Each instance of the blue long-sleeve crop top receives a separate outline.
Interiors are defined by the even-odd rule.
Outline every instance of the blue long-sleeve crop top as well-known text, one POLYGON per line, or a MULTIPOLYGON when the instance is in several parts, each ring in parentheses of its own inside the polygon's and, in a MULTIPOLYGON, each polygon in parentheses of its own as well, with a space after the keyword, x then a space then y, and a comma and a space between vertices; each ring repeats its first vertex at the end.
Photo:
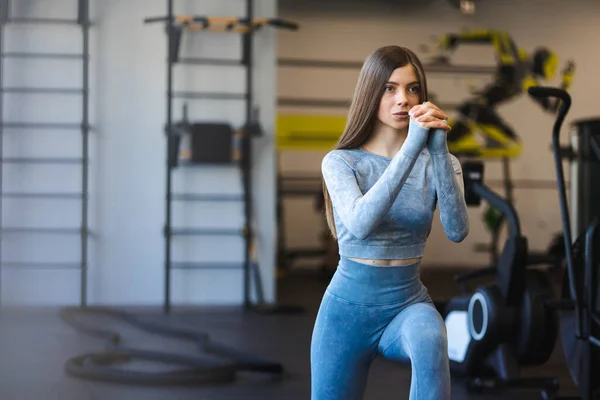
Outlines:
POLYGON ((461 242, 469 233, 469 220, 465 201, 461 166, 456 157, 449 153, 446 141, 446 132, 440 129, 427 130, 411 118, 407 137, 400 150, 391 158, 370 153, 362 148, 354 149, 332 150, 323 158, 322 165, 323 178, 331 200, 340 256, 370 259, 399 259, 418 258, 424 255, 425 244, 431 230, 435 209, 439 206, 441 223, 447 237, 454 242, 461 242))

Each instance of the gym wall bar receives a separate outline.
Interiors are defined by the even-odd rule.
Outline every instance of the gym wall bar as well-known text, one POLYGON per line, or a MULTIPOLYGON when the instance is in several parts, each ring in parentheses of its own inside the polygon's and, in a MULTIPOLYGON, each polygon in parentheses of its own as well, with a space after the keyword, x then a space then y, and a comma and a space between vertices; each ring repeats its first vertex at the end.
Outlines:
POLYGON ((282 308, 267 305, 262 297, 262 282, 253 254, 254 234, 250 226, 253 219, 251 165, 251 138, 262 135, 262 131, 258 123, 254 102, 253 73, 254 69, 252 34, 264 27, 293 30, 298 30, 298 24, 277 18, 253 18, 254 0, 246 0, 246 11, 244 17, 232 17, 197 15, 174 15, 174 0, 167 0, 167 15, 144 18, 144 24, 162 23, 166 28, 168 56, 167 63, 167 105, 165 131, 167 138, 167 158, 165 220, 164 234, 165 238, 165 261, 164 310, 168 313, 171 308, 171 270, 176 269, 218 269, 243 267, 243 288, 244 308, 267 313, 273 311, 277 312, 282 308), (192 153, 197 153, 195 158, 190 154, 191 161, 188 166, 204 163, 223 163, 235 165, 239 168, 243 195, 234 201, 241 201, 244 212, 243 226, 238 229, 229 230, 206 228, 199 229, 186 227, 179 227, 173 229, 171 216, 172 202, 184 199, 188 201, 212 201, 216 196, 202 196, 185 193, 172 193, 172 174, 177 165, 178 156, 183 155, 178 147, 178 134, 194 136, 192 130, 200 126, 205 135, 209 134, 215 141, 209 149, 204 148, 200 149, 192 144, 192 153), (181 235, 190 236, 225 235, 242 237, 245 243, 242 265, 226 263, 198 262, 172 262, 171 239, 181 235), (239 93, 195 91, 173 91, 174 65, 180 62, 184 64, 242 66, 245 73, 245 89, 239 93), (230 125, 228 121, 218 124, 205 124, 206 121, 188 121, 186 116, 183 121, 173 122, 172 103, 174 98, 184 98, 190 101, 199 99, 212 100, 243 100, 245 104, 245 121, 242 128, 236 129, 230 125), (190 58, 180 59, 180 46, 183 32, 195 33, 199 31, 242 34, 241 55, 238 59, 228 58, 190 58), (214 154, 231 154, 228 144, 218 152, 219 137, 229 136, 238 137, 239 151, 233 151, 232 158, 227 155, 223 158, 214 154), (255 277, 254 282, 259 304, 253 304, 250 298, 251 286, 251 271, 255 277), (209 155, 205 151, 214 153, 209 155))
MULTIPOLYGON (((262 18, 252 19, 251 25, 248 18, 221 17, 217 16, 200 16, 184 15, 182 16, 175 16, 171 19, 174 25, 179 26, 188 30, 197 31, 203 30, 208 31, 248 33, 266 26, 269 26, 294 30, 298 29, 298 24, 278 18, 262 18)), ((151 17, 144 20, 145 23, 161 22, 169 22, 169 16, 151 17)))

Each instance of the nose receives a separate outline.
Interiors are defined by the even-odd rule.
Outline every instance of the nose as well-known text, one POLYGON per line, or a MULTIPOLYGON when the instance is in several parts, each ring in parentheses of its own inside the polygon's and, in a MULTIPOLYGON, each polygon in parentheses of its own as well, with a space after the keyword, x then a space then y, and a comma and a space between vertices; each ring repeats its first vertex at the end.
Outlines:
POLYGON ((408 99, 407 96, 405 92, 401 90, 398 90, 396 95, 396 99, 397 105, 401 105, 400 106, 409 104, 408 103, 408 99))

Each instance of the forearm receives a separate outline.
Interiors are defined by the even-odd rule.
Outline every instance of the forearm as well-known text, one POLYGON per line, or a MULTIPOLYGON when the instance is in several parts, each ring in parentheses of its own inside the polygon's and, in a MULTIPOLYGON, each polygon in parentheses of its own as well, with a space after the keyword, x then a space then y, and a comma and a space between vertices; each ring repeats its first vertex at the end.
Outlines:
POLYGON ((332 161, 324 161, 323 174, 333 205, 341 221, 346 227, 351 232, 358 238, 363 239, 369 236, 389 211, 410 174, 421 151, 427 143, 427 130, 411 121, 408 137, 399 151, 392 159, 389 165, 372 187, 364 195, 358 188, 355 176, 351 173, 348 165, 332 161))
POLYGON ((455 242, 461 242, 469 234, 469 221, 466 202, 464 196, 464 186, 462 178, 462 171, 457 161, 453 164, 453 156, 449 153, 446 140, 446 131, 439 129, 435 129, 430 132, 428 143, 428 147, 432 161, 434 181, 436 189, 441 222, 444 230, 448 238, 455 242))

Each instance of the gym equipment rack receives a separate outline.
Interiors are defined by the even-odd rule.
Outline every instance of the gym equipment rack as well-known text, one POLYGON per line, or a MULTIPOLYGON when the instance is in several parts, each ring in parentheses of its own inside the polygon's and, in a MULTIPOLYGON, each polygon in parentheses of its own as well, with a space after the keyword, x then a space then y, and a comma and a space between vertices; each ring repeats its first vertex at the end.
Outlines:
MULTIPOLYGON (((174 14, 174 0, 167 0, 167 16, 145 18, 144 23, 162 23, 166 24, 167 44, 167 104, 165 132, 167 137, 166 201, 164 234, 165 238, 164 293, 164 311, 168 313, 171 308, 171 270, 175 268, 186 269, 204 269, 239 268, 238 265, 193 262, 173 263, 171 259, 171 240, 173 236, 241 235, 245 241, 243 269, 243 288, 244 308, 251 309, 250 290, 250 271, 252 267, 258 277, 258 266, 253 263, 251 256, 253 245, 251 193, 251 136, 261 134, 254 112, 252 42, 254 32, 266 26, 295 30, 299 27, 295 24, 278 18, 253 18, 254 0, 246 0, 246 16, 242 18, 192 15, 179 16, 174 14), (173 154, 177 154, 177 149, 172 149, 176 144, 175 138, 177 128, 173 120, 173 101, 174 97, 190 99, 225 100, 245 100, 245 124, 236 133, 241 139, 240 160, 236 163, 241 170, 243 190, 244 221, 242 229, 172 229, 171 209, 173 200, 188 201, 240 201, 239 198, 228 195, 189 195, 172 193, 172 176, 174 165, 170 160, 173 154), (241 66, 245 68, 246 87, 244 93, 238 94, 211 92, 173 92, 173 68, 175 63, 199 65, 241 66), (180 43, 183 31, 208 31, 228 33, 239 33, 243 35, 241 60, 210 58, 179 58, 180 43)), ((258 296, 262 297, 261 284, 257 282, 258 296)))
MULTIPOLYGON (((11 0, 0 0, 0 93, 0 186, 0 235, 40 234, 80 235, 80 259, 79 263, 21 262, 5 261, 0 253, 0 284, 2 284, 2 269, 11 268, 21 270, 26 269, 39 271, 80 269, 80 306, 86 306, 87 299, 88 240, 89 236, 88 217, 88 164, 90 127, 89 122, 89 31, 90 27, 89 10, 89 0, 77 0, 77 18, 17 18, 11 16, 11 0), (70 200, 77 199, 81 201, 81 223, 79 228, 66 227, 44 228, 6 227, 2 222, 2 207, 4 198, 21 199, 59 199, 70 200), (82 77, 81 88, 6 87, 4 80, 4 59, 39 60, 70 60, 81 61, 82 77), (49 95, 56 94, 81 96, 81 123, 47 123, 20 121, 8 121, 4 119, 4 95, 13 93, 38 95, 49 95), (4 192, 3 187, 4 164, 35 165, 77 165, 81 167, 81 192, 74 193, 58 192, 4 192), (82 49, 81 53, 21 52, 5 51, 5 28, 10 24, 63 25, 72 25, 81 27, 82 49), (34 130, 69 130, 80 131, 82 137, 81 158, 65 157, 4 157, 4 135, 7 130, 34 130)), ((3 299, 0 294, 0 304, 3 299)))

